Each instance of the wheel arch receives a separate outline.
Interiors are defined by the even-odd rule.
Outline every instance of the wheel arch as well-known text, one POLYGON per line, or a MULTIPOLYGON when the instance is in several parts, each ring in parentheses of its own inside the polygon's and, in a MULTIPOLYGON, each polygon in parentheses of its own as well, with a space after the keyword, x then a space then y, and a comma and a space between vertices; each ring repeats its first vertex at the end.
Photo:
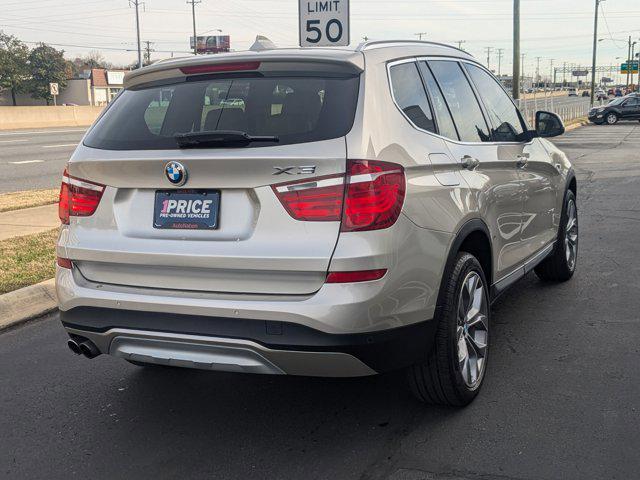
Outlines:
POLYGON ((460 251, 464 251, 473 255, 477 258, 483 269, 488 284, 491 285, 493 281, 493 252, 490 232, 485 222, 478 218, 474 218, 464 223, 457 232, 450 246, 441 280, 436 309, 439 310, 442 306, 444 294, 444 285, 453 267, 456 256, 460 251))

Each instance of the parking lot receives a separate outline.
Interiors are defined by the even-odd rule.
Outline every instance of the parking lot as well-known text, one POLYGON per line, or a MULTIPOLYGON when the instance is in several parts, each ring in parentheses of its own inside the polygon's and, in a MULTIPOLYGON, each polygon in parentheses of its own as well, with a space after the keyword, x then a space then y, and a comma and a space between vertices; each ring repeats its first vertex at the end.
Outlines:
POLYGON ((483 391, 473 404, 461 410, 420 405, 405 389, 401 374, 346 380, 225 374, 176 369, 140 368, 104 355, 90 361, 70 354, 65 344, 66 336, 55 314, 0 334, 0 478, 73 478, 376 479, 633 479, 640 470, 640 369, 636 368, 640 357, 640 258, 638 254, 640 220, 640 123, 622 123, 611 127, 586 126, 553 141, 569 155, 577 171, 581 237, 577 275, 569 282, 559 285, 545 284, 530 274, 494 304, 491 355, 483 391))

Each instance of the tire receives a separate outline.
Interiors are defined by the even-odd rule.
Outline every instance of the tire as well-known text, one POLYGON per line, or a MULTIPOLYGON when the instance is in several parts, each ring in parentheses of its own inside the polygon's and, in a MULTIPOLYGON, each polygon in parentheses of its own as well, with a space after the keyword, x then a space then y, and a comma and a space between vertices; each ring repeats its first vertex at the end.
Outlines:
POLYGON ((606 115, 605 122, 609 125, 613 125, 617 123, 619 119, 618 115, 614 113, 609 113, 606 115))
POLYGON ((560 228, 554 249, 550 256, 533 269, 540 280, 560 282, 569 280, 574 274, 577 262, 579 233, 578 224, 578 214, 575 196, 571 190, 566 190, 560 228))
POLYGON ((437 324, 435 343, 424 362, 411 366, 408 371, 408 380, 411 390, 418 399, 426 403, 450 406, 466 406, 478 395, 486 371, 488 348, 490 317, 488 286, 482 267, 474 256, 465 252, 459 252, 443 285, 441 305, 434 319, 437 324), (471 312, 468 306, 479 312, 466 322, 460 319, 469 317, 461 314, 471 312), (474 296, 475 301, 467 302, 469 291, 480 292, 474 296), (473 377, 473 357, 475 357, 476 373, 473 377), (475 286, 470 288, 470 281, 476 281, 475 286))

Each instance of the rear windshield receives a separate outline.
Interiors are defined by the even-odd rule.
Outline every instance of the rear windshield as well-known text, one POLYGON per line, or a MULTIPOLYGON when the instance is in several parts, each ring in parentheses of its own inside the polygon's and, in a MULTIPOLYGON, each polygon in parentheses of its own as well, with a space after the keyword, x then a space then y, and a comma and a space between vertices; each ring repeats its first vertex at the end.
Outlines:
POLYGON ((89 147, 112 150, 178 149, 174 136, 181 133, 226 130, 242 131, 254 136, 278 136, 278 143, 256 143, 248 146, 280 145, 324 140, 344 136, 352 128, 358 93, 359 76, 332 77, 279 75, 268 77, 259 76, 227 77, 190 78, 180 83, 123 91, 86 137, 84 144, 89 147))

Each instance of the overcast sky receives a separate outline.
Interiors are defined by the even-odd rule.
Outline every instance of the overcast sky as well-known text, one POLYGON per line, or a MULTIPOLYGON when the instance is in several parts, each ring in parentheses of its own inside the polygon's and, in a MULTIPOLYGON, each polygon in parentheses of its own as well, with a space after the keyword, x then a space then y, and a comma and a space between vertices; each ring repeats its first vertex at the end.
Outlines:
MULTIPOLYGON (((351 0, 351 41, 356 45, 365 35, 372 39, 391 39, 416 38, 415 33, 426 32, 425 39, 449 43, 465 40, 463 47, 486 64, 486 47, 492 47, 491 69, 498 67, 495 49, 503 48, 502 73, 511 69, 512 0, 351 0)), ((135 46, 135 15, 127 0, 0 0, 0 29, 17 36, 24 41, 57 44, 69 58, 99 49, 107 59, 115 63, 128 64, 136 59, 135 46)), ((525 73, 533 73, 539 55, 541 73, 550 71, 550 58, 558 65, 564 63, 591 64, 594 0, 522 0, 521 50, 525 55, 525 73)), ((218 29, 231 36, 232 49, 247 49, 257 34, 268 36, 279 46, 295 46, 297 42, 297 0, 204 0, 196 6, 198 34, 216 34, 218 29)), ((145 0, 145 11, 141 12, 142 40, 153 41, 152 59, 184 54, 188 49, 191 30, 191 7, 183 0, 145 0)), ((601 4, 605 15, 600 17, 599 38, 607 39, 599 43, 598 64, 618 64, 627 54, 626 40, 629 34, 637 41, 640 36, 640 0, 607 0, 601 4)))

